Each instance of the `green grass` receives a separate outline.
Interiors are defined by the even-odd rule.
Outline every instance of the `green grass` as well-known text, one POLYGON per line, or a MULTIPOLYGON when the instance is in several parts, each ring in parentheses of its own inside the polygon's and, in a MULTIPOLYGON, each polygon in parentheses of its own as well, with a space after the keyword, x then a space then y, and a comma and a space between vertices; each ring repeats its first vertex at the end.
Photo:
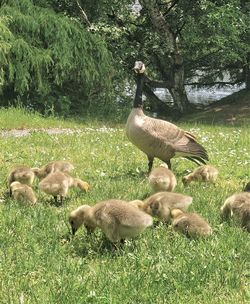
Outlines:
MULTIPOLYGON (((48 135, 44 132, 34 132, 24 137, 0 137, 1 152, 0 157, 0 197, 4 200, 0 205, 1 218, 0 223, 0 303, 72 303, 208 303, 248 303, 250 299, 250 247, 249 234, 241 230, 236 223, 222 223, 219 216, 219 209, 226 197, 242 189, 244 183, 250 179, 250 148, 249 125, 235 128, 231 127, 200 125, 181 125, 184 129, 193 131, 208 150, 211 161, 220 171, 219 179, 216 185, 193 184, 185 189, 180 182, 187 169, 194 169, 194 165, 186 160, 180 159, 173 160, 173 168, 178 180, 177 191, 193 196, 193 204, 191 208, 204 216, 210 223, 214 231, 212 236, 203 240, 190 240, 183 236, 173 232, 171 228, 163 225, 147 230, 137 239, 128 241, 123 249, 115 250, 105 240, 101 232, 97 230, 90 238, 84 229, 80 229, 73 240, 68 241, 69 229, 67 219, 70 211, 81 204, 93 204, 101 200, 112 198, 118 198, 130 200, 141 198, 150 192, 147 182, 139 172, 147 170, 147 158, 128 141, 121 126, 108 130, 95 128, 91 129, 72 122, 68 126, 82 131, 72 134, 48 135), (41 166, 56 159, 65 159, 70 161, 76 166, 75 175, 89 182, 93 188, 87 194, 71 189, 69 196, 62 207, 55 207, 48 198, 35 187, 39 200, 37 206, 30 206, 16 202, 6 196, 6 177, 13 166, 23 164, 34 166, 41 166)), ((37 124, 33 124, 34 116, 30 117, 17 111, 16 123, 5 124, 4 129, 19 128, 18 122, 23 121, 23 125, 30 127, 65 127, 64 123, 57 119, 45 119, 37 118, 37 124)), ((0 121, 7 116, 0 110, 0 121)))

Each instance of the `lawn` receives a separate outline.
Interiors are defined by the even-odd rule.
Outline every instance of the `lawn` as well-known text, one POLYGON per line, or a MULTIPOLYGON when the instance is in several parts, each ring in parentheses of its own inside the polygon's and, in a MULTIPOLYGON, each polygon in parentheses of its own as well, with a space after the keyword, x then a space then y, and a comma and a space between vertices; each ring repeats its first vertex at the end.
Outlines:
POLYGON ((142 198, 150 194, 150 189, 144 176, 140 173, 147 170, 147 161, 145 156, 127 140, 122 124, 110 127, 97 122, 92 126, 88 123, 71 122, 42 118, 36 114, 28 114, 18 109, 11 117, 10 111, 0 110, 1 130, 16 128, 22 129, 29 128, 36 130, 23 137, 4 136, 0 132, 0 215, 0 303, 66 303, 155 303, 250 303, 250 247, 249 234, 241 230, 237 223, 222 223, 219 214, 219 209, 226 198, 234 192, 241 191, 245 183, 250 180, 250 126, 246 124, 238 127, 195 124, 180 124, 181 127, 194 133, 208 150, 210 162, 220 170, 217 185, 192 184, 184 189, 180 179, 188 171, 196 166, 185 159, 176 159, 171 162, 178 181, 176 191, 193 196, 193 204, 190 209, 199 213, 206 218, 213 228, 214 234, 206 239, 191 240, 173 232, 170 226, 161 225, 148 229, 136 239, 127 241, 123 248, 115 250, 104 238, 100 230, 89 236, 84 229, 80 229, 74 238, 69 239, 68 215, 71 210, 82 204, 93 204, 101 200, 116 198, 130 200, 142 198), (25 164, 34 167, 39 167, 53 160, 70 160, 75 166, 74 175, 90 183, 92 189, 86 194, 73 188, 62 207, 56 207, 50 198, 37 190, 37 180, 34 187, 39 200, 35 207, 16 202, 7 196, 6 178, 10 170, 16 165, 25 164), (40 128, 71 128, 75 131, 59 134, 48 134, 40 128))

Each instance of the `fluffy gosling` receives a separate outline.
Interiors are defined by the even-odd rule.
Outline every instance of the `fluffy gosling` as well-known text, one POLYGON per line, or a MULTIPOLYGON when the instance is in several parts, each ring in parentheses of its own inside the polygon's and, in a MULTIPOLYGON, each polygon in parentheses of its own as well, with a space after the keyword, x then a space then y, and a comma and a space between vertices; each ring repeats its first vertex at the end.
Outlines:
POLYGON ((33 190, 31 187, 25 184, 23 184, 17 181, 11 183, 10 187, 14 199, 20 201, 27 201, 33 204, 37 203, 37 199, 33 190))
POLYGON ((227 219, 231 217, 237 218, 240 222, 242 227, 243 228, 250 232, 250 183, 248 183, 243 191, 244 192, 237 193, 227 198, 220 210, 222 218, 227 219))
POLYGON ((63 203, 63 199, 67 194, 70 187, 77 187, 86 192, 89 190, 89 184, 77 178, 72 178, 69 174, 58 171, 57 172, 51 173, 46 177, 39 183, 39 188, 44 192, 47 194, 51 195, 54 197, 56 204, 57 202, 57 196, 61 197, 60 198, 60 203, 62 204, 63 203))
POLYGON ((175 188, 177 183, 176 178, 172 171, 167 168, 169 167, 165 164, 163 164, 158 167, 154 168, 150 173, 148 178, 150 186, 151 186, 154 192, 165 191, 173 191, 175 188))
POLYGON ((32 170, 39 179, 45 178, 48 174, 59 171, 61 172, 70 173, 73 169, 74 171, 74 167, 70 162, 64 161, 55 161, 48 163, 48 164, 41 168, 32 168, 32 170))
POLYGON ((72 233, 75 234, 75 233, 81 225, 84 225, 88 232, 94 231, 96 227, 99 227, 104 233, 109 240, 114 243, 121 241, 127 238, 135 237, 145 230, 145 229, 153 224, 152 217, 139 210, 133 206, 129 205, 126 201, 112 199, 112 200, 103 201, 98 203, 92 207, 88 205, 83 205, 79 207, 75 210, 70 213, 69 220, 72 229, 72 233))
POLYGON ((182 178, 182 181, 185 186, 189 184, 193 181, 206 182, 210 182, 214 183, 216 180, 218 176, 218 171, 216 168, 209 165, 205 165, 197 168, 191 173, 187 175, 182 178))
POLYGON ((187 210, 187 209, 190 205, 192 202, 192 197, 184 195, 179 193, 167 192, 159 192, 152 195, 143 202, 145 203, 141 206, 139 206, 140 210, 141 210, 154 217, 158 218, 160 221, 167 222, 170 220, 170 213, 171 209, 175 209, 177 208, 183 210, 187 210))
POLYGON ((208 236, 212 234, 212 229, 208 223, 206 222, 204 218, 199 215, 195 213, 186 213, 179 209, 173 209, 171 212, 173 229, 178 232, 185 234, 188 237, 192 238, 208 236))
POLYGON ((34 179, 35 175, 31 168, 27 166, 18 166, 11 171, 8 177, 8 185, 10 193, 10 197, 12 195, 12 191, 10 187, 11 183, 12 183, 15 181, 17 181, 23 184, 26 184, 30 186, 33 184, 34 179))

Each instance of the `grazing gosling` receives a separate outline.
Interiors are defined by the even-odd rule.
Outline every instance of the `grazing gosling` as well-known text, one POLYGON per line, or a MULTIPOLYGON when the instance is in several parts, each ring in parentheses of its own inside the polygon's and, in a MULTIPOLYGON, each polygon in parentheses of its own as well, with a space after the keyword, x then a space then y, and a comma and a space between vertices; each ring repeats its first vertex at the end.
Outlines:
POLYGON ((86 192, 88 191, 90 187, 88 183, 81 180, 80 179, 71 177, 69 174, 58 171, 57 172, 51 173, 46 177, 39 183, 39 188, 44 192, 47 194, 51 195, 54 197, 56 204, 57 202, 57 196, 61 197, 60 198, 60 202, 62 205, 63 199, 67 194, 70 187, 77 187, 86 192))
POLYGON ((31 168, 27 166, 18 166, 11 171, 8 177, 8 186, 10 190, 10 196, 12 195, 12 191, 10 187, 11 183, 12 183, 15 181, 17 181, 23 184, 26 184, 30 186, 33 184, 34 179, 35 175, 31 168))
POLYGON ((159 192, 152 195, 144 201, 144 202, 143 206, 140 206, 140 210, 141 210, 154 217, 158 218, 160 221, 167 222, 170 220, 170 215, 171 209, 175 209, 177 208, 183 210, 187 210, 187 209, 190 205, 192 202, 192 197, 184 195, 179 193, 165 192, 159 192))
POLYGON ((31 187, 25 184, 23 184, 17 181, 11 183, 10 187, 14 199, 20 201, 27 201, 33 204, 37 203, 37 199, 33 190, 31 187))
POLYGON ((250 183, 248 183, 243 191, 244 192, 237 193, 227 198, 221 209, 220 208, 222 218, 227 219, 231 217, 237 218, 240 222, 242 227, 243 228, 250 232, 250 183))
POLYGON ((147 228, 153 224, 152 217, 139 210, 133 206, 129 205, 126 201, 112 199, 112 200, 103 201, 98 203, 92 207, 88 205, 83 205, 79 207, 75 210, 70 213, 69 220, 72 229, 72 233, 75 234, 75 233, 81 225, 84 225, 88 232, 94 231, 96 227, 99 227, 104 233, 109 240, 114 243, 121 241, 124 241, 124 239, 137 236, 147 228))
POLYGON ((176 178, 172 171, 167 168, 169 167, 165 164, 163 164, 158 167, 153 169, 150 173, 148 178, 150 186, 151 186, 154 192, 165 191, 173 191, 175 188, 177 183, 176 178))
POLYGON ((206 182, 210 182, 214 183, 216 180, 218 176, 218 171, 216 168, 209 165, 205 165, 197 168, 191 173, 183 177, 182 181, 185 186, 192 182, 193 181, 206 182))
POLYGON ((179 209, 173 209, 171 212, 173 229, 178 232, 182 233, 189 237, 193 238, 200 237, 208 236, 212 234, 212 229, 208 223, 206 222, 204 218, 199 215, 195 213, 186 213, 179 209))
POLYGON ((41 168, 32 168, 32 170, 39 179, 45 178, 48 174, 59 171, 61 172, 70 173, 73 169, 74 171, 74 167, 70 162, 64 161, 55 161, 48 163, 48 164, 41 168))

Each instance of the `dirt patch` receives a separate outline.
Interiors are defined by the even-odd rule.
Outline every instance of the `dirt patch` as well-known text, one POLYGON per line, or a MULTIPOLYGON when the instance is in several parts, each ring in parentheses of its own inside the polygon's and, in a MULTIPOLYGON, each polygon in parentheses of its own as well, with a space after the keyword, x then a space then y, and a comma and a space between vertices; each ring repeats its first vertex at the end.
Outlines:
POLYGON ((84 133, 91 132, 111 133, 111 132, 123 130, 123 129, 112 128, 104 127, 106 126, 99 128, 88 128, 80 129, 60 128, 52 128, 44 129, 46 128, 36 129, 20 129, 4 130, 0 131, 0 136, 3 137, 20 137, 29 136, 37 132, 43 132, 48 134, 49 135, 56 135, 65 134, 67 135, 84 133))

